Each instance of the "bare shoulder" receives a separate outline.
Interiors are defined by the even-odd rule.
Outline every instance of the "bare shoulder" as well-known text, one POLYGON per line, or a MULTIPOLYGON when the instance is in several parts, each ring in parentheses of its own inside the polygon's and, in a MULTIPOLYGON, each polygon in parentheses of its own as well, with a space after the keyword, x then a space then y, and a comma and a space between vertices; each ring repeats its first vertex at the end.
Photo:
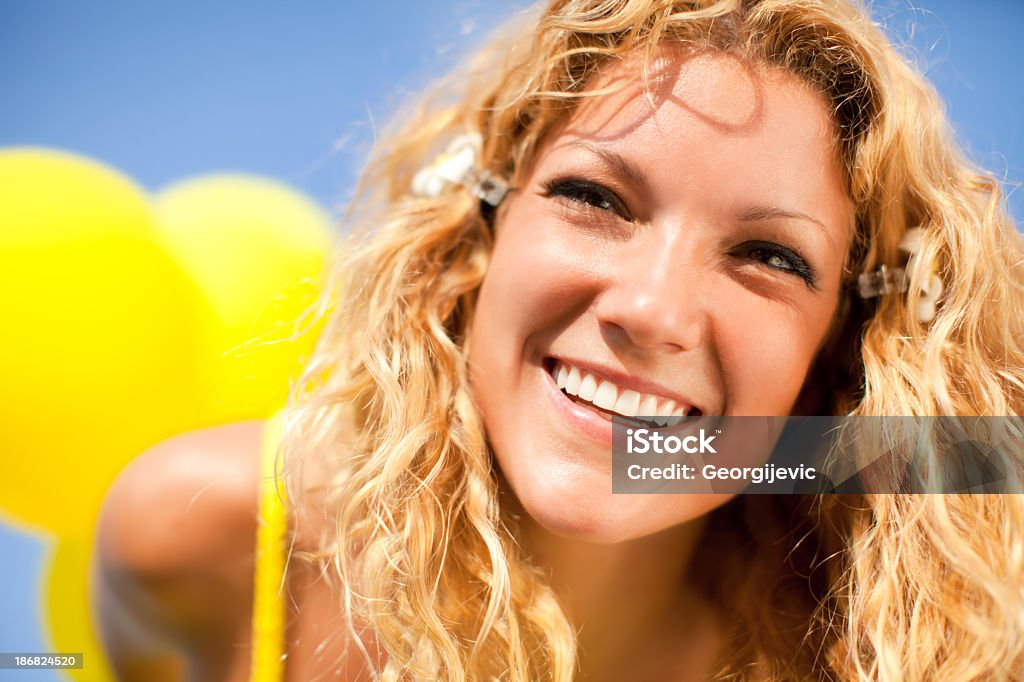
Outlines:
POLYGON ((104 501, 97 532, 93 584, 95 606, 101 634, 120 679, 179 679, 181 666, 202 659, 215 661, 246 635, 251 611, 252 570, 257 518, 260 447, 264 425, 262 421, 249 421, 200 430, 173 437, 140 454, 120 473, 104 501))
MULTIPOLYGON (((252 420, 196 431, 170 438, 139 455, 118 477, 104 501, 97 538, 96 594, 102 636, 121 680, 181 679, 182 660, 202 679, 247 680, 251 628, 254 557, 259 512, 260 454, 266 423, 252 420), (171 664, 165 653, 175 649, 179 663, 171 664)), ((356 642, 345 636, 339 600, 317 571, 302 563, 289 563, 288 679, 371 679, 362 662, 361 647, 375 648, 373 639, 356 642)), ((318 504, 324 490, 319 469, 315 465, 304 471, 302 508, 289 510, 295 549, 314 548, 327 520, 318 504)))
POLYGON ((178 574, 217 565, 252 549, 258 500, 259 452, 264 425, 263 421, 248 421, 189 432, 161 442, 138 456, 123 470, 107 495, 102 511, 98 539, 98 550, 104 558, 140 575, 178 574))

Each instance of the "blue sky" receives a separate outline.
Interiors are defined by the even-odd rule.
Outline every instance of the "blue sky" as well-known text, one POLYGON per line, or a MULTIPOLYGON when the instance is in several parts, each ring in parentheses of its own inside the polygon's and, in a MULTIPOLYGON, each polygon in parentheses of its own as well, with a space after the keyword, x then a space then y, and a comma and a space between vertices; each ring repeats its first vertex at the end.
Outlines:
MULTIPOLYGON (((268 176, 290 184, 334 211, 344 202, 373 131, 406 95, 445 71, 466 49, 526 3, 479 0, 376 2, 312 0, 300 3, 267 2, 73 2, 69 0, 0 0, 0 146, 35 145, 76 151, 118 168, 152 191, 192 175, 234 170, 268 176)), ((1024 1, 883 0, 873 10, 940 88, 958 133, 975 160, 1013 182, 1024 178, 1024 98, 1020 33, 1024 26, 1024 1)), ((42 538, 23 534, 0 523, 0 651, 44 648, 38 611, 41 568, 47 547, 42 538)), ((1024 219, 1024 197, 1019 191, 1010 198, 1014 215, 1024 219)))
POLYGON ((279 178, 331 207, 344 199, 374 126, 384 122, 403 96, 441 74, 465 48, 515 9, 515 3, 469 1, 400 3, 382 2, 227 3, 43 2, 0 0, 0 146, 31 144, 68 148, 108 162, 153 189, 190 175, 221 170, 244 171, 279 178))

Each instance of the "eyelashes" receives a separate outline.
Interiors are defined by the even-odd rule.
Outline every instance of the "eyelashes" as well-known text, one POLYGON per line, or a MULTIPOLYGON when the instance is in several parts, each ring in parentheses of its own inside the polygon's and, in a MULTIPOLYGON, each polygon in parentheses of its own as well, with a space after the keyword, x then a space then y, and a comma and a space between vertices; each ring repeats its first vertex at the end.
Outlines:
POLYGON ((545 196, 552 197, 557 197, 567 202, 577 204, 576 208, 585 210, 610 211, 629 223, 634 221, 623 201, 612 191, 602 185, 578 178, 554 179, 544 183, 545 196))
MULTIPOLYGON (((636 222, 628 208, 615 192, 597 183, 580 178, 569 177, 550 180, 543 183, 543 195, 556 200, 585 217, 606 221, 610 219, 628 223, 636 222)), ((731 254, 757 263, 772 270, 800 278, 810 288, 815 288, 817 276, 814 270, 802 256, 795 250, 774 242, 762 240, 752 240, 739 245, 731 254)))
POLYGON ((745 243, 739 247, 748 257, 773 269, 799 276, 811 289, 815 286, 817 279, 814 271, 803 258, 793 251, 777 243, 757 240, 745 243))

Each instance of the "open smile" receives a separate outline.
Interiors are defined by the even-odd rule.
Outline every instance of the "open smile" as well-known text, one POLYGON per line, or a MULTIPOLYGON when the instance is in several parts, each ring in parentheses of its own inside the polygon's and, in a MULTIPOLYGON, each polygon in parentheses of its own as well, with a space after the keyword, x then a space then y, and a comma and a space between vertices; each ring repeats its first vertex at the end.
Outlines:
POLYGON ((561 359, 549 357, 544 360, 544 367, 565 399, 608 422, 617 417, 640 426, 654 427, 676 425, 689 417, 699 417, 702 413, 700 409, 674 398, 623 386, 608 378, 561 359))

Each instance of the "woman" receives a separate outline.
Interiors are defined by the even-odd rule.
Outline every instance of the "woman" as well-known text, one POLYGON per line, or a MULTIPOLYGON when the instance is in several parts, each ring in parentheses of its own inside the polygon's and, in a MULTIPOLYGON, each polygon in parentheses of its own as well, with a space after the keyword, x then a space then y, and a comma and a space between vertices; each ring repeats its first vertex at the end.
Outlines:
MULTIPOLYGON (((284 413, 282 451, 291 511, 286 679, 461 679, 558 680, 811 679, 1017 679, 1024 668, 1024 502, 1015 495, 754 497, 611 494, 608 458, 612 415, 1016 415, 1024 403, 1022 249, 995 180, 970 166, 956 148, 934 91, 901 59, 862 8, 833 1, 704 2, 557 0, 525 24, 513 26, 385 136, 365 173, 352 224, 365 228, 344 248, 323 306, 331 312, 317 352, 284 413)), ((151 681, 161 646, 183 649, 200 679, 247 679, 260 424, 242 424, 184 436, 140 457, 110 493, 101 530, 101 613, 112 656, 127 680, 134 665, 151 681)))

